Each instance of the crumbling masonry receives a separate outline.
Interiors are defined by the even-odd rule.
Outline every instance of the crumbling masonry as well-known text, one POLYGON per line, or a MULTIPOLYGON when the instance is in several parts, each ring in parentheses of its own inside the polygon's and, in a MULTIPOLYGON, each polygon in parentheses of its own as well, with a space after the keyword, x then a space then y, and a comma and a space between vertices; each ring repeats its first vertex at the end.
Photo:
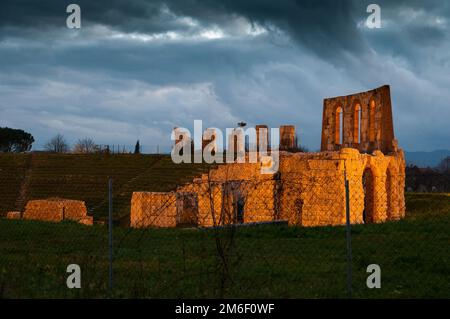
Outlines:
POLYGON ((389 85, 371 91, 345 96, 324 99, 321 152, 313 153, 290 152, 294 145, 295 131, 294 126, 285 126, 280 135, 280 151, 279 162, 279 170, 273 174, 261 174, 261 166, 269 164, 262 160, 257 163, 236 163, 224 164, 197 178, 187 185, 180 185, 175 191, 166 193, 144 192, 133 192, 131 207, 131 227, 215 226, 224 224, 286 220, 292 225, 314 226, 331 225, 341 225, 345 223, 346 201, 345 179, 349 181, 350 199, 350 219, 352 223, 376 223, 399 219, 405 216, 404 188, 405 180, 405 163, 403 151, 398 148, 394 135, 389 85))

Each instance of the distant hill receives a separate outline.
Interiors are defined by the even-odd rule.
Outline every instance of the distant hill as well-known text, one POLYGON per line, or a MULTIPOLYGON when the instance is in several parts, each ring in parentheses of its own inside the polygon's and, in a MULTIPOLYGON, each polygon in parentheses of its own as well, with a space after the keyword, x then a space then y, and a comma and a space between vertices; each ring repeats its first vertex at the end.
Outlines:
POLYGON ((407 164, 415 165, 419 167, 436 167, 444 157, 450 156, 450 150, 434 150, 436 151, 426 152, 421 151, 417 152, 409 152, 405 151, 405 155, 407 164))

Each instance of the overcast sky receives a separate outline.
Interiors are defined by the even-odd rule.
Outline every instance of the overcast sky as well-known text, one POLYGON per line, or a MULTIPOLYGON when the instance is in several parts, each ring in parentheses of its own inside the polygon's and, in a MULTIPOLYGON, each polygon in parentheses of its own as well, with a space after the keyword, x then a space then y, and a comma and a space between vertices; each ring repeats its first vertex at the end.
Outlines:
POLYGON ((395 133, 401 147, 408 151, 450 148, 450 1, 348 1, 242 0, 238 1, 192 0, 166 1, 121 0, 103 1, 43 1, 5 0, 0 5, 0 125, 25 129, 35 136, 37 150, 53 135, 61 132, 71 143, 82 137, 92 137, 97 143, 134 145, 138 138, 146 151, 151 151, 155 145, 170 146, 170 131, 175 126, 191 127, 194 119, 203 119, 204 125, 221 128, 232 127, 241 119, 250 125, 263 124, 275 127, 285 124, 296 124, 301 143, 313 150, 319 149, 323 98, 367 90, 386 84, 391 85, 395 133), (67 29, 66 24, 66 5, 77 2, 81 8, 81 29, 67 29), (372 2, 381 6, 382 29, 368 29, 365 23, 368 14, 365 9, 372 2))

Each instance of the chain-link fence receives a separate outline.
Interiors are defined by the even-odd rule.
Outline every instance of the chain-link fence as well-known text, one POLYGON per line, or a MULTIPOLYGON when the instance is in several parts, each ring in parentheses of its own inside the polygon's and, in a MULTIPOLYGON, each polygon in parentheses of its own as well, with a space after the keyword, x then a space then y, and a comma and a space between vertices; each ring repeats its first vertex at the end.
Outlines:
POLYGON ((445 194, 421 194, 407 193, 404 200, 401 172, 386 170, 382 172, 367 170, 359 171, 312 168, 304 171, 258 176, 246 173, 243 165, 242 178, 210 173, 217 167, 203 164, 173 164, 169 156, 123 155, 94 155, 86 156, 42 154, 14 155, 1 154, 0 159, 1 211, 4 218, 0 219, 0 297, 165 298, 284 298, 375 297, 449 297, 450 270, 448 245, 450 237, 450 197, 445 194), (81 276, 77 278, 77 272, 68 266, 78 264, 81 276), (82 288, 68 288, 77 284, 78 279, 82 288))

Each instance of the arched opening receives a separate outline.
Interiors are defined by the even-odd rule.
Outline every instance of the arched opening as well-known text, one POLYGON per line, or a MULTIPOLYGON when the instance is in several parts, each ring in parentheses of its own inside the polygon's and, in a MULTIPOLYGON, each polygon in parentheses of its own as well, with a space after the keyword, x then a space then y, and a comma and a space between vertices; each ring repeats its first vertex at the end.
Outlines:
POLYGON ((374 142, 375 140, 375 110, 376 106, 375 104, 375 100, 371 99, 369 105, 369 142, 374 142))
POLYGON ((237 181, 230 181, 224 183, 222 193, 222 198, 221 219, 219 220, 219 224, 226 225, 238 223, 243 223, 245 218, 245 196, 241 192, 242 190, 241 183, 237 181))
POLYGON ((360 144, 361 142, 361 112, 361 107, 360 103, 356 103, 354 109, 353 120, 354 118, 353 135, 353 142, 356 144, 360 144))
POLYGON ((385 190, 386 194, 386 210, 387 220, 390 220, 392 216, 393 202, 392 204, 393 199, 392 192, 393 189, 392 184, 392 176, 391 171, 388 167, 386 174, 385 190))
POLYGON ((223 185, 222 194, 222 202, 221 215, 218 224, 221 225, 228 225, 233 223, 234 221, 234 210, 233 205, 234 205, 233 201, 234 193, 233 183, 231 182, 227 182, 223 185))
POLYGON ((236 219, 237 223, 244 223, 244 211, 245 203, 243 198, 241 197, 237 199, 236 204, 236 219))
POLYGON ((343 143, 343 110, 341 106, 337 107, 335 115, 335 144, 340 145, 344 144, 343 143))
POLYGON ((370 168, 366 168, 363 174, 362 179, 364 194, 364 199, 363 222, 365 223, 369 223, 373 222, 374 218, 374 176, 372 171, 370 168))

